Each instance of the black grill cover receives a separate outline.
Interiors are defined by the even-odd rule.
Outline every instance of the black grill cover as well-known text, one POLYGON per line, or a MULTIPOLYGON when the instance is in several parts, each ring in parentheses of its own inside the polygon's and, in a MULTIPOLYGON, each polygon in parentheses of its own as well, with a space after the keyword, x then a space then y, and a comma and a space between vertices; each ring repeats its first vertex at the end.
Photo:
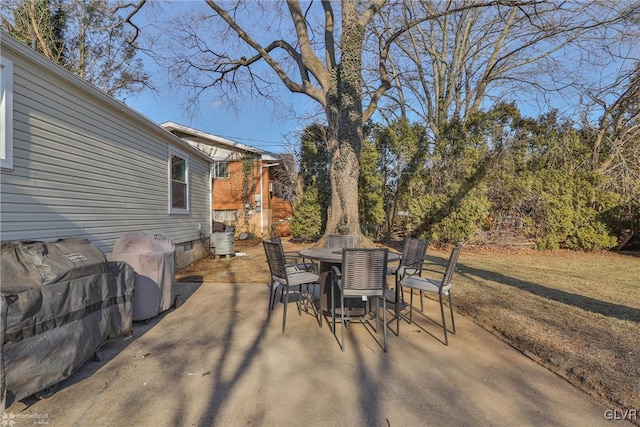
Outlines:
POLYGON ((110 338, 129 334, 132 326, 132 302, 134 286, 133 269, 124 262, 107 262, 103 253, 84 238, 67 238, 56 242, 3 242, 1 249, 1 272, 2 276, 0 320, 1 324, 2 361, 0 383, 4 407, 46 388, 66 378, 110 338))

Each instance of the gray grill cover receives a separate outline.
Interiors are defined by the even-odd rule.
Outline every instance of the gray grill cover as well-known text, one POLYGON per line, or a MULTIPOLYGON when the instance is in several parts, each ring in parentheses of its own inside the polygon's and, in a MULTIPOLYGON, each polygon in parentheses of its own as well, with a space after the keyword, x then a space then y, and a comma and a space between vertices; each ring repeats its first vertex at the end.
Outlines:
POLYGON ((110 261, 123 261, 132 266, 135 273, 135 294, 133 302, 133 321, 147 320, 170 308, 174 302, 173 287, 175 280, 175 249, 171 241, 152 238, 143 232, 131 232, 122 235, 115 244, 112 253, 107 256, 110 261))
POLYGON ((4 242, 1 249, 1 265, 2 279, 0 317, 1 326, 2 360, 0 383, 4 407, 46 388, 68 377, 108 339, 128 334, 132 328, 133 270, 124 263, 108 263, 103 253, 84 238, 67 238, 54 243, 40 242, 4 242))

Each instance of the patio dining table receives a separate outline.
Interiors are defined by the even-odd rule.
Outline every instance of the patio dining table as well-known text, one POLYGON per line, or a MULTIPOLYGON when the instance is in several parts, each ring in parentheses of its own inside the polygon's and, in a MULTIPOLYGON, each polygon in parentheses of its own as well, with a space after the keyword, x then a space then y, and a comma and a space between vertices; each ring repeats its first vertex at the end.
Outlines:
MULTIPOLYGON (((330 314, 331 310, 331 302, 330 298, 331 292, 331 287, 326 285, 331 283, 331 271, 334 266, 341 267, 342 261, 342 249, 330 248, 322 247, 324 248, 315 248, 300 250, 298 254, 302 257, 319 263, 319 272, 321 283, 320 299, 321 305, 325 312, 330 314)), ((364 303, 358 307, 354 307, 350 310, 349 315, 354 316, 364 314, 364 303)), ((388 256, 388 262, 400 261, 401 254, 389 251, 388 256)), ((334 292, 335 304, 336 310, 340 309, 340 301, 338 292, 334 292)))

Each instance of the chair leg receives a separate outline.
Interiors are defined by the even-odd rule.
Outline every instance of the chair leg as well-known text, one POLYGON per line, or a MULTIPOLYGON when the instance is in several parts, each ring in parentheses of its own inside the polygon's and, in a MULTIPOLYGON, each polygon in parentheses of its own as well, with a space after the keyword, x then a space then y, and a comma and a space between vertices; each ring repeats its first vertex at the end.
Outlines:
POLYGON ((280 288, 281 294, 281 300, 284 291, 283 287, 278 285, 279 284, 275 284, 274 287, 273 295, 273 299, 271 301, 271 310, 273 310, 275 306, 276 298, 278 289, 280 288))
POLYGON ((412 324, 412 317, 413 305, 413 301, 414 289, 411 288, 410 293, 410 302, 409 307, 410 305, 409 320, 409 324, 412 324))
POLYGON ((334 287, 332 282, 331 287, 330 295, 331 301, 332 322, 332 332, 336 337, 336 317, 335 310, 334 287))
POLYGON ((387 350, 387 338, 386 315, 387 317, 386 311, 387 313, 386 306, 386 299, 383 294, 382 301, 383 299, 383 351, 386 352, 387 350))
POLYGON ((283 296, 284 288, 283 286, 275 285, 274 295, 274 299, 272 301, 272 305, 271 309, 273 310, 275 307, 276 300, 277 294, 278 289, 280 289, 280 294, 281 292, 280 299, 280 303, 284 302, 283 301, 283 296))
MULTIPOLYGON (((282 292, 285 292, 284 297, 284 305, 283 320, 282 333, 286 332, 285 331, 286 319, 287 313, 288 301, 289 291, 288 286, 283 286, 283 288, 282 292)), ((282 294, 281 297, 282 299, 282 294)))
POLYGON ((319 291, 318 308, 319 306, 318 313, 318 319, 320 328, 322 328, 323 324, 324 307, 322 302, 323 300, 324 292, 328 275, 328 273, 322 273, 319 278, 319 291))
POLYGON ((376 325, 376 334, 378 334, 380 330, 380 318, 379 314, 380 302, 379 298, 376 298, 376 307, 375 311, 376 325))
POLYGON ((395 306, 396 328, 396 336, 399 336, 400 313, 400 299, 402 294, 402 290, 398 283, 397 285, 396 283, 396 291, 395 306))
POLYGON ((271 316, 273 301, 272 301, 275 297, 274 292, 273 294, 274 290, 273 282, 271 282, 269 286, 269 294, 268 313, 267 322, 269 322, 271 316))
POLYGON ((448 296, 449 304, 451 317, 452 327, 452 334, 455 334, 456 332, 455 324, 454 320, 453 307, 452 309, 451 295, 449 291, 448 296))
POLYGON ((301 301, 303 293, 302 288, 302 284, 299 285, 297 304, 298 312, 301 317, 302 312, 301 311, 301 301))
MULTIPOLYGON (((399 287, 399 283, 402 278, 399 278, 396 274, 396 288, 400 288, 400 294, 399 292, 400 298, 400 300, 403 305, 405 304, 404 297, 401 287, 399 287)), ((396 300, 396 304, 398 304, 398 300, 396 300)))
POLYGON ((307 284, 307 291, 305 295, 304 302, 304 310, 307 314, 311 310, 316 318, 319 322, 319 326, 322 327, 322 318, 321 313, 318 308, 319 304, 316 304, 316 284, 320 290, 320 283, 313 283, 311 284, 307 284))
POLYGON ((443 301, 442 297, 442 293, 439 293, 439 300, 441 312, 442 322, 442 328, 443 326, 445 345, 449 346, 448 345, 448 341, 446 323, 445 318, 443 301))
POLYGON ((424 310, 423 291, 417 291, 413 289, 411 289, 411 301, 415 292, 419 292, 418 293, 420 297, 420 309, 417 308, 415 309, 422 313, 424 310))
POLYGON ((345 320, 344 316, 345 306, 344 296, 341 291, 341 342, 341 346, 342 352, 345 352, 345 343, 346 345, 344 338, 345 320))

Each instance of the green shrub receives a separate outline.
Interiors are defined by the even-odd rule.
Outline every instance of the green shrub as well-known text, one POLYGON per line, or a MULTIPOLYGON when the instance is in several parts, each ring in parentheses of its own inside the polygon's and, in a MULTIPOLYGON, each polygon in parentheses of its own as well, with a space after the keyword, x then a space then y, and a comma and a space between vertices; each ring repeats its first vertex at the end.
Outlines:
POLYGON ((478 185, 465 193, 461 191, 461 186, 452 186, 447 187, 447 194, 433 195, 427 194, 417 197, 410 203, 409 216, 414 223, 412 227, 418 227, 418 224, 427 224, 425 234, 429 236, 432 242, 449 243, 456 243, 469 237, 474 233, 480 230, 488 215, 490 204, 486 196, 486 188, 482 185, 478 185))
POLYGON ((359 191, 359 218, 362 231, 366 236, 376 239, 380 225, 384 222, 385 216, 382 193, 383 191, 383 178, 377 167, 379 155, 374 145, 370 141, 364 140, 360 160, 359 191))
POLYGON ((307 239, 311 239, 321 234, 322 228, 322 208, 318 199, 318 189, 315 187, 310 187, 303 194, 295 207, 293 219, 290 223, 290 231, 295 237, 299 237, 307 239))
POLYGON ((534 180, 533 191, 538 195, 536 204, 533 208, 532 214, 535 220, 536 245, 540 249, 554 250, 560 248, 594 250, 607 249, 615 246, 617 241, 601 218, 601 213, 611 208, 616 199, 611 197, 607 194, 598 194, 594 178, 590 174, 560 169, 556 170, 546 169, 538 172, 538 179, 534 180), (593 194, 596 194, 594 203, 590 200, 593 194))

